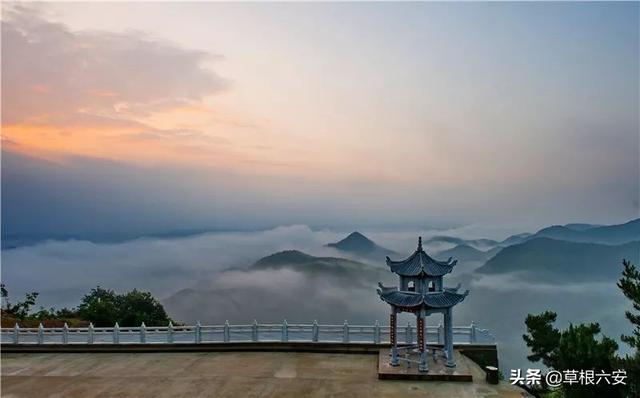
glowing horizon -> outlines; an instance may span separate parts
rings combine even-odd
[[[638,4],[506,4],[427,3],[409,4],[48,3],[40,5],[3,2],[2,152],[26,157],[25,163],[49,162],[59,175],[83,173],[84,164],[104,162],[147,174],[143,180],[161,179],[155,174],[173,170],[191,184],[187,190],[198,197],[174,197],[171,206],[194,206],[192,224],[206,212],[242,215],[251,209],[285,218],[284,223],[383,217],[406,220],[416,213],[437,214],[470,221],[508,220],[511,215],[517,223],[540,224],[552,219],[618,222],[638,214],[638,43]],[[127,193],[144,203],[145,192]],[[183,181],[168,181],[168,194]],[[97,174],[96,184],[114,184]],[[229,197],[220,196],[219,187],[229,190]],[[140,184],[132,180],[127,183],[135,191]]]

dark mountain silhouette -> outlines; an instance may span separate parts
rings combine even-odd
[[[191,322],[198,320],[214,323],[222,323],[227,319],[233,322],[242,322],[254,318],[262,322],[285,318],[307,322],[315,317],[331,322],[342,322],[344,318],[358,320],[358,314],[362,314],[362,307],[349,305],[351,298],[369,297],[376,304],[375,290],[378,281],[390,284],[398,281],[387,267],[377,267],[356,261],[335,257],[317,257],[295,250],[287,250],[264,257],[247,268],[241,269],[228,269],[220,272],[210,281],[205,281],[194,287],[181,290],[162,301],[169,314],[181,314],[181,319]],[[263,283],[255,283],[257,272]],[[225,275],[233,274],[231,285]],[[291,275],[287,270],[294,270],[299,275]],[[283,282],[287,289],[280,287]],[[337,294],[331,292],[335,287]],[[238,285],[246,287],[238,289]]]
[[[490,239],[465,239],[456,237],[446,236],[435,236],[423,242],[426,244],[433,243],[447,243],[464,246],[487,247],[495,246],[498,242],[494,240]]]
[[[556,225],[544,228],[533,234],[523,234],[511,236],[499,244],[502,246],[508,246],[529,240],[542,237],[575,242],[611,244],[615,245],[640,240],[640,219],[635,219],[623,224],[603,226],[588,224],[575,223],[564,225]]]
[[[298,265],[311,263],[318,258],[296,250],[285,250],[287,251],[278,252],[262,258],[252,265],[252,268],[275,268],[279,266],[290,264],[296,264]]]
[[[528,233],[519,233],[521,234],[512,235],[507,238],[499,243],[499,245],[503,247],[521,243],[525,241],[533,235],[534,234]]]
[[[640,258],[640,241],[626,243],[619,245],[611,245],[591,243],[562,241],[548,238],[535,238],[525,242],[504,248],[482,266],[475,271],[490,274],[513,272],[517,271],[529,274],[533,281],[579,282],[590,280],[614,280],[620,277],[622,259],[627,259],[637,264]]]
[[[601,226],[583,229],[575,229],[575,227],[565,226],[554,226],[543,229],[537,232],[536,237],[546,237],[555,239],[559,239],[577,242],[606,243],[604,244],[620,244],[628,242],[640,240],[640,219],[635,219],[624,224]]]
[[[477,262],[475,261],[483,262],[494,256],[502,248],[498,247],[495,247],[489,250],[485,251],[480,250],[466,244],[462,244],[450,249],[441,251],[436,253],[435,257],[439,259],[446,259],[451,257],[460,261],[460,262],[471,261]]]
[[[576,231],[581,231],[598,227],[603,226],[601,225],[590,224],[584,223],[572,223],[564,225],[565,227]]]
[[[424,241],[424,244],[435,243],[449,243],[457,245],[465,245],[466,243],[464,239],[456,237],[446,236],[435,236],[433,237],[428,239]]]
[[[352,233],[345,238],[335,243],[330,243],[325,246],[334,248],[343,252],[355,255],[382,261],[384,261],[386,255],[387,256],[397,254],[391,250],[390,250],[380,246],[359,232],[358,231]]]
[[[295,250],[288,250],[269,255],[259,260],[248,269],[252,270],[288,268],[307,273],[321,274],[331,274],[335,276],[343,276],[364,277],[368,276],[375,277],[382,269],[364,263],[343,258],[333,257],[317,257]]]

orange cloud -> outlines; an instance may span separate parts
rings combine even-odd
[[[229,165],[232,161],[233,152],[225,153],[227,142],[201,130],[211,124],[212,113],[201,104],[204,97],[224,89],[226,82],[213,71],[202,66],[205,60],[212,58],[209,54],[183,48],[178,45],[150,38],[140,33],[72,32],[66,26],[45,20],[37,9],[19,4],[7,8],[2,25],[3,56],[2,61],[2,130],[4,149],[60,161],[65,156],[85,156],[147,164],[164,163]]]
[[[204,133],[196,130],[166,130],[149,127],[141,129],[140,125],[120,127],[93,125],[75,125],[62,127],[53,125],[31,124],[13,124],[3,126],[3,149],[64,164],[67,159],[74,156],[99,158],[145,166],[153,166],[157,164],[212,168],[246,174],[300,174],[312,171],[314,162],[301,156],[297,157],[287,156],[285,161],[279,152],[269,147],[252,145],[250,141],[246,145],[236,139]]]
[[[65,156],[85,156],[146,165],[171,164],[227,169],[234,172],[255,174],[304,175],[322,179],[326,176],[379,176],[384,170],[381,165],[370,161],[366,153],[361,160],[344,143],[327,134],[317,134],[310,146],[308,136],[287,134],[289,126],[260,126],[247,116],[244,109],[228,109],[206,102],[229,87],[229,83],[204,65],[213,55],[189,49],[139,33],[123,33],[70,31],[65,25],[48,22],[38,12],[18,3],[7,10],[2,26],[2,91],[3,103],[2,110],[4,149],[62,162]]]

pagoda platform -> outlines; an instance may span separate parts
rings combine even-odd
[[[456,348],[453,352],[457,366],[453,368],[446,367],[444,358],[438,357],[435,362],[429,354],[428,361],[428,372],[420,372],[418,369],[418,363],[413,363],[408,367],[406,361],[400,361],[399,366],[391,366],[389,362],[390,356],[390,349],[384,348],[379,350],[378,363],[378,379],[385,380],[414,380],[437,381],[462,382],[473,382],[472,371],[468,363],[470,360],[463,355]],[[419,361],[419,353],[412,353],[409,359]]]

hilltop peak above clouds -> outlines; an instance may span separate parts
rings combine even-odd
[[[358,231],[354,231],[345,238],[337,242],[327,244],[326,246],[354,255],[375,259],[384,259],[385,256],[397,254],[393,251],[378,245],[373,241]]]

